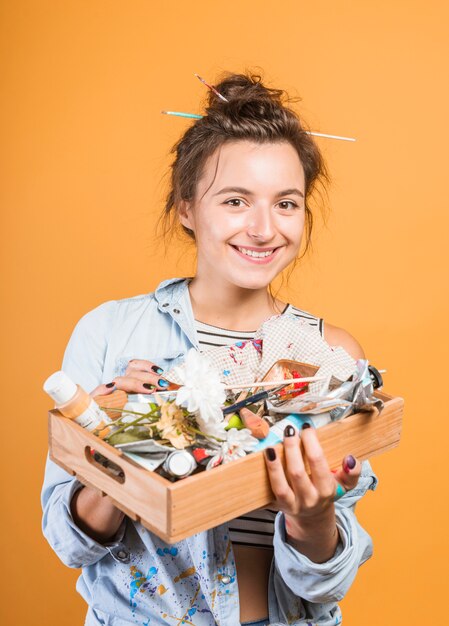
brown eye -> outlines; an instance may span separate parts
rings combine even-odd
[[[294,202],[292,201],[282,201],[282,202],[278,204],[283,205],[292,205],[291,207],[287,206],[281,206],[282,210],[283,209],[295,208],[299,206]]]
[[[224,202],[224,204],[228,204],[232,202],[238,202],[238,203],[242,202],[242,200],[234,198]],[[229,206],[237,207],[242,206],[239,204],[230,204]]]

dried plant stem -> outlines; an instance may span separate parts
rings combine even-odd
[[[104,439],[107,440],[113,435],[116,435],[122,432],[128,428],[142,422],[143,419],[149,419],[154,415],[155,411],[144,414],[140,414],[140,416],[134,420],[126,423],[122,425],[116,430],[115,430],[109,435]],[[158,415],[156,420],[155,418],[153,421],[158,421],[159,417]],[[139,413],[134,413],[137,414]]]
[[[123,408],[108,407],[104,407],[100,406],[99,408],[105,411],[115,411],[128,414],[135,415],[143,416],[148,415],[154,412],[154,410],[149,412],[150,413],[143,413],[125,409]]]

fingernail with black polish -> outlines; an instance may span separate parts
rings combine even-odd
[[[163,371],[164,370],[156,365],[153,365],[151,368],[152,371],[159,375],[162,374]]]
[[[274,461],[276,458],[276,453],[274,449],[270,447],[266,449],[266,455],[269,461]]]
[[[167,380],[161,379],[158,380],[158,385],[161,387],[168,387],[170,384]]]
[[[115,386],[115,382],[111,382],[105,385],[107,388],[111,388]]]
[[[295,430],[293,426],[291,425],[287,425],[284,430],[284,436],[286,437],[290,437],[294,436],[295,432]]]
[[[154,385],[153,385],[149,383],[143,383],[142,387],[143,386],[146,389],[150,390],[154,388]]]
[[[302,426],[302,430],[306,429],[311,427],[309,423],[307,422],[305,422]]]
[[[352,455],[348,455],[344,460],[343,469],[348,473],[354,468],[356,464],[356,460]]]

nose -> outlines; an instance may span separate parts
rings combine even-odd
[[[272,214],[269,208],[257,207],[253,207],[249,213],[249,217],[247,227],[247,233],[250,238],[258,240],[262,242],[268,242],[272,240],[275,234],[275,228]]]

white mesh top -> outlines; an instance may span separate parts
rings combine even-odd
[[[269,509],[259,509],[247,513],[229,522],[230,539],[235,544],[272,549],[272,543],[274,531],[274,520],[277,512]],[[252,339],[257,331],[233,331],[214,326],[195,320],[197,334],[199,345],[207,347],[232,345],[233,343]],[[288,303],[282,314],[291,314],[303,319],[313,326],[318,327],[323,337],[323,320]]]

